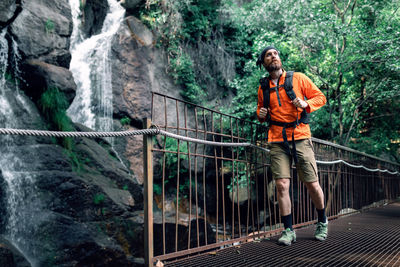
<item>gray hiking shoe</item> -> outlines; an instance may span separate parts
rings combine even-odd
[[[326,240],[328,233],[328,221],[325,222],[327,223],[318,222],[316,228],[315,233],[314,235],[316,240],[322,241]]]
[[[287,230],[282,231],[282,235],[281,236],[278,240],[278,244],[284,245],[288,246],[295,242],[296,242],[296,236],[295,231],[290,229],[290,228],[285,229]]]

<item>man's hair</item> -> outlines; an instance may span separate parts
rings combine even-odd
[[[261,66],[263,65],[265,55],[267,51],[273,49],[277,51],[279,55],[279,50],[277,49],[273,46],[267,46],[267,47],[263,49],[263,50],[259,56],[256,62],[256,64],[261,70]]]

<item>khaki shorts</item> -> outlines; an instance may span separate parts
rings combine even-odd
[[[298,162],[296,166],[297,172],[300,180],[304,182],[313,182],[318,181],[317,167],[315,158],[311,139],[295,140]],[[283,143],[270,143],[271,166],[272,176],[274,179],[285,178],[291,178],[291,158],[287,154],[283,148]],[[292,148],[291,140],[290,142],[289,140],[290,148]]]

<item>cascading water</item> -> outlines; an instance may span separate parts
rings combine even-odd
[[[67,111],[67,113],[72,120],[82,124],[94,130],[101,131],[113,131],[112,115],[113,111],[112,104],[111,65],[109,57],[111,49],[112,36],[116,33],[123,18],[125,11],[116,0],[108,0],[110,10],[106,17],[100,34],[95,35],[85,40],[79,28],[80,22],[80,1],[74,0],[69,0],[71,8],[73,20],[73,32],[71,38],[71,50],[72,59],[70,65],[70,70],[73,74],[74,79],[77,85],[76,97]]]
[[[38,252],[30,237],[37,229],[41,222],[42,206],[38,197],[35,182],[35,176],[31,171],[27,170],[27,165],[21,157],[20,149],[22,145],[29,145],[26,141],[14,136],[6,135],[0,136],[0,175],[4,181],[5,188],[2,189],[5,194],[3,201],[6,205],[5,231],[4,235],[27,259],[33,266],[37,265],[35,259]],[[20,57],[18,53],[18,48],[14,40],[12,40],[12,49],[10,51],[8,41],[5,37],[7,29],[3,29],[0,36],[0,127],[5,128],[24,128],[24,124],[20,118],[21,114],[28,117],[33,112],[23,95],[19,92],[17,79],[11,80],[11,75],[7,75],[9,62],[13,62],[14,75],[19,75],[18,61]],[[9,50],[13,56],[9,61]],[[15,110],[19,110],[17,114]]]

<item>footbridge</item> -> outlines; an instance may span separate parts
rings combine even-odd
[[[399,164],[316,138],[311,139],[317,160],[319,181],[324,191],[327,215],[329,219],[329,235],[326,241],[320,243],[311,239],[317,215],[305,186],[296,179],[292,179],[290,190],[294,226],[299,240],[290,247],[281,247],[276,244],[277,235],[282,231],[274,181],[271,176],[268,144],[265,139],[266,130],[265,126],[158,93],[152,93],[151,118],[145,119],[142,130],[107,133],[91,132],[65,132],[27,131],[12,129],[0,129],[0,134],[23,134],[32,135],[101,137],[143,135],[144,199],[144,250],[146,266],[353,266],[400,266],[400,168]],[[297,176],[296,169],[293,165],[292,178]]]

